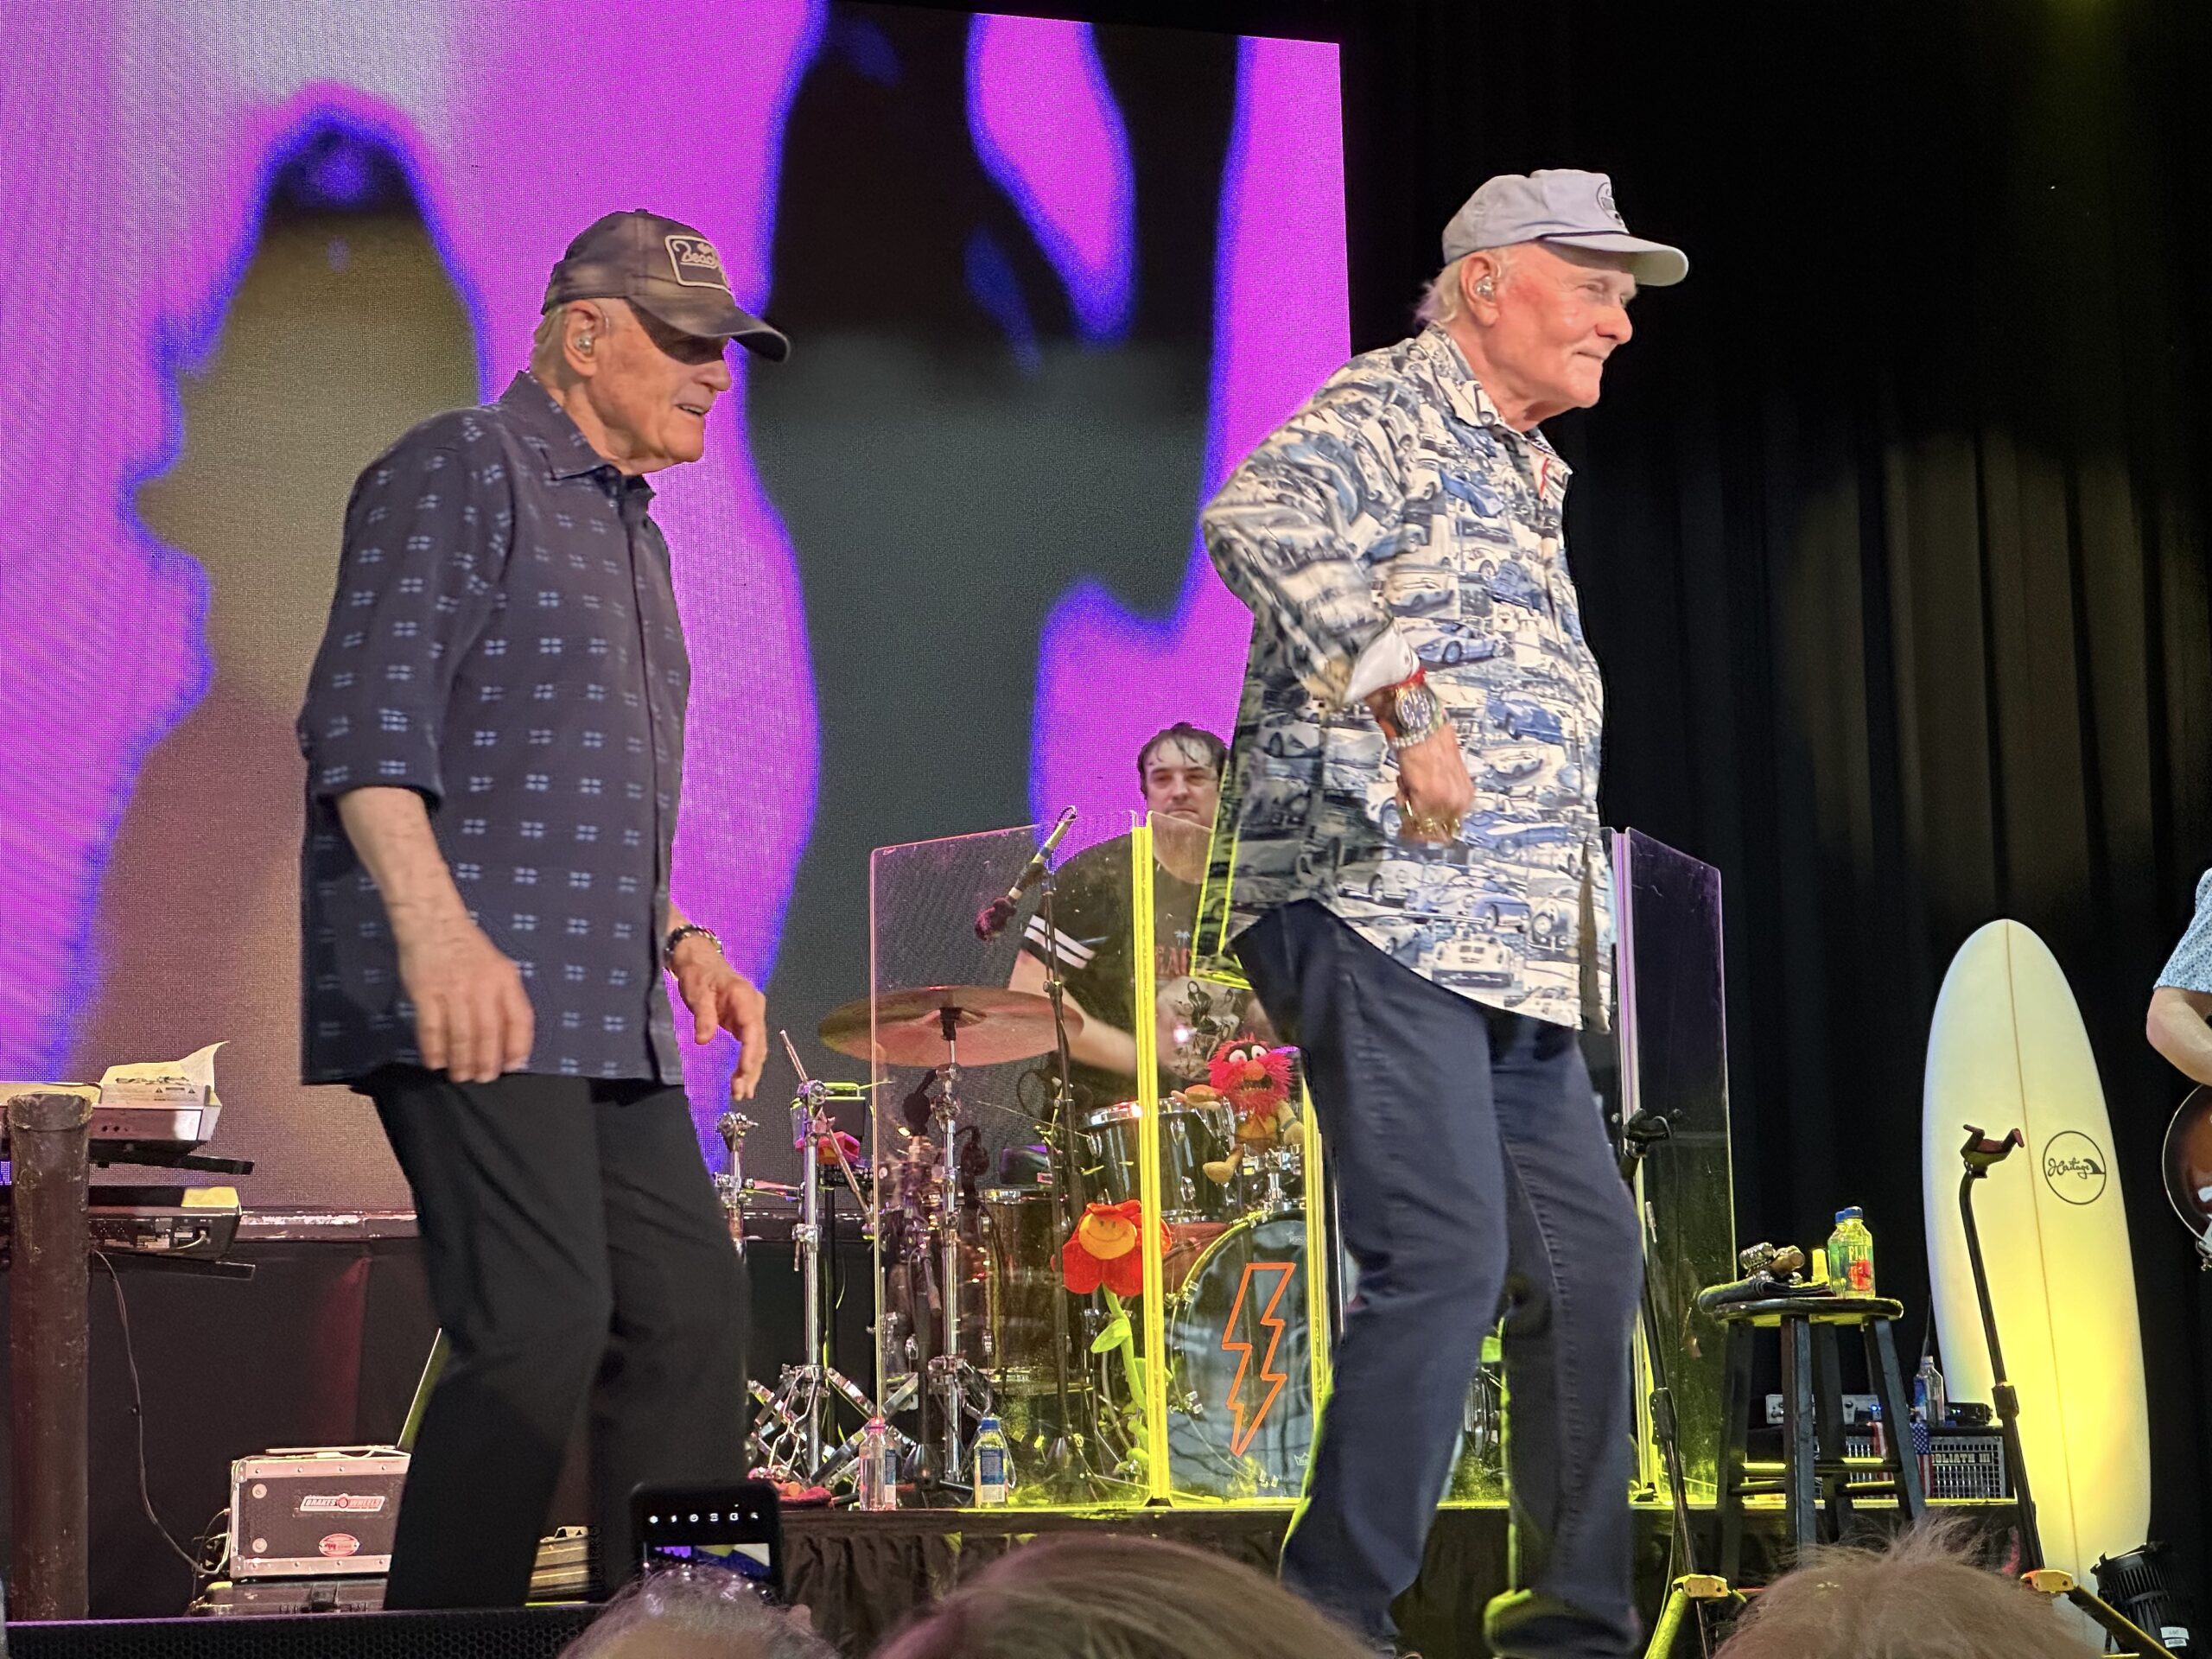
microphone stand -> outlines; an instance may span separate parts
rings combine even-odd
[[[1644,1659],[1670,1659],[1683,1622],[1693,1624],[1700,1656],[1713,1652],[1707,1611],[1738,1600],[1724,1579],[1698,1571],[1677,1418],[1667,1365],[1667,1339],[1648,1263],[1642,1277],[1640,1312],[1652,1385],[1648,1402],[1654,1436],[1658,1444],[1669,1490],[1672,1522],[1669,1594],[1644,1649]],[[1648,1202],[1637,1192],[1638,1172],[1653,1147],[1672,1137],[1672,1125],[1665,1116],[1637,1109],[1623,1122],[1618,1169],[1637,1205],[1640,1245],[1647,1245],[1650,1236]]]
[[[2016,1148],[2025,1145],[2025,1137],[2017,1126],[2001,1139],[1990,1138],[1977,1126],[1967,1125],[1961,1154],[1964,1169],[1959,1190],[1959,1207],[1980,1317],[1991,1366],[1993,1402],[1999,1422],[2003,1457],[2018,1516],[2023,1585],[2053,1599],[2066,1599],[2122,1646],[2153,1659],[2177,1659],[2171,1650],[2063,1569],[2047,1567],[2018,1426],[2019,1397],[2006,1372],[1974,1206],[1974,1186]]]

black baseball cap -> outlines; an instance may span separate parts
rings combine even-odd
[[[736,339],[743,346],[774,362],[788,357],[789,341],[782,333],[735,305],[719,253],[704,236],[690,226],[640,209],[607,213],[578,234],[550,274],[542,312],[572,301],[621,296],[669,327],[701,338]]]

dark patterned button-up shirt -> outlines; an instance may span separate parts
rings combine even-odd
[[[308,811],[302,862],[303,1080],[353,1080],[386,1062],[421,1063],[385,907],[338,819],[336,798],[354,787],[397,785],[423,796],[438,845],[472,918],[518,965],[536,1015],[529,1072],[678,1081],[681,1064],[658,964],[678,795],[689,670],[663,535],[647,515],[652,488],[607,464],[536,381],[518,375],[496,404],[441,414],[414,428],[360,476],[348,507],[336,594],[297,728],[308,764]]]
[[[1471,1000],[1565,1026],[1604,1018],[1611,953],[1610,875],[1597,809],[1604,688],[1583,634],[1560,530],[1567,467],[1539,432],[1518,433],[1501,419],[1447,332],[1436,327],[1346,364],[1236,469],[1200,519],[1205,544],[1224,582],[1254,610],[1255,626],[1220,815],[1200,938],[1206,957],[1274,907],[1312,898],[1416,973]],[[1398,767],[1376,720],[1354,694],[1364,656],[1395,639],[1425,670],[1467,760],[1476,797],[1456,842],[1439,846],[1399,839]]]

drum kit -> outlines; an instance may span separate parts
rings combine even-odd
[[[1130,1101],[1068,1114],[1054,1101],[1036,1121],[1043,1156],[1007,1160],[1029,1183],[995,1182],[963,1086],[967,1070],[1046,1055],[1082,1030],[1082,1013],[1041,993],[955,984],[892,991],[840,1007],[818,1028],[830,1050],[883,1066],[926,1069],[930,1080],[909,1104],[909,1123],[885,1135],[877,1165],[844,1151],[830,1115],[836,1103],[867,1100],[865,1089],[810,1079],[785,1039],[800,1086],[791,1111],[802,1167],[797,1190],[743,1178],[741,1142],[751,1123],[733,1115],[721,1123],[733,1158],[721,1188],[737,1236],[747,1197],[796,1198],[805,1352],[771,1390],[754,1385],[760,1409],[749,1447],[753,1463],[769,1477],[834,1490],[854,1482],[865,1424],[880,1416],[925,1497],[956,1503],[966,1495],[972,1425],[996,1414],[1020,1442],[1044,1449],[1038,1474],[1056,1496],[1081,1500],[1128,1491],[1142,1478],[1134,1368],[1116,1362],[1103,1299],[1066,1290],[1060,1253],[1088,1204],[1138,1198],[1140,1106]],[[1171,1460],[1224,1492],[1289,1498],[1299,1491],[1313,1425],[1306,1324],[1304,1186],[1300,1147],[1249,1148],[1220,1175],[1236,1136],[1227,1103],[1168,1095],[1158,1113]],[[874,1395],[830,1364],[823,1312],[823,1207],[840,1188],[854,1195],[877,1250]],[[853,1423],[841,1434],[839,1402]]]

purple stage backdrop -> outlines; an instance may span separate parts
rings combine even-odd
[[[804,0],[348,0],[320,7],[151,6],[89,0],[30,44],[36,70],[0,80],[0,234],[10,340],[45,345],[16,354],[0,423],[0,1077],[48,1077],[138,1055],[85,1054],[80,1039],[122,948],[191,951],[155,914],[125,946],[96,920],[112,852],[144,766],[214,683],[208,571],[142,520],[137,492],[178,464],[183,387],[204,366],[257,245],[270,178],[313,136],[349,130],[399,160],[474,334],[481,391],[494,396],[522,358],[550,265],[575,230],[609,207],[649,204],[713,228],[741,303],[774,314],[773,223],[785,118],[822,43],[824,9]],[[659,480],[695,674],[675,893],[692,913],[717,918],[741,965],[769,976],[816,795],[814,689],[800,564],[750,457],[744,383],[717,407],[705,461]],[[1238,52],[1233,135],[1219,189],[1206,488],[1347,353],[1338,54],[1329,44],[1248,39]],[[1127,331],[1135,300],[1134,180],[1128,136],[1088,25],[979,16],[968,27],[968,125],[977,159],[1035,236],[1084,340],[1107,345]],[[1147,733],[1179,717],[1230,724],[1249,621],[1192,547],[1179,599],[1168,615],[1135,615],[1090,583],[1065,593],[1037,645],[1031,797],[1040,818],[1073,801],[1091,841],[1127,825],[1129,757]],[[688,1080],[702,1122],[719,1105],[733,1058],[727,1041],[690,1055]],[[624,41],[683,59],[682,73],[625,68]],[[334,558],[335,521],[320,543],[270,556]],[[274,1033],[204,1033],[270,1042]]]

